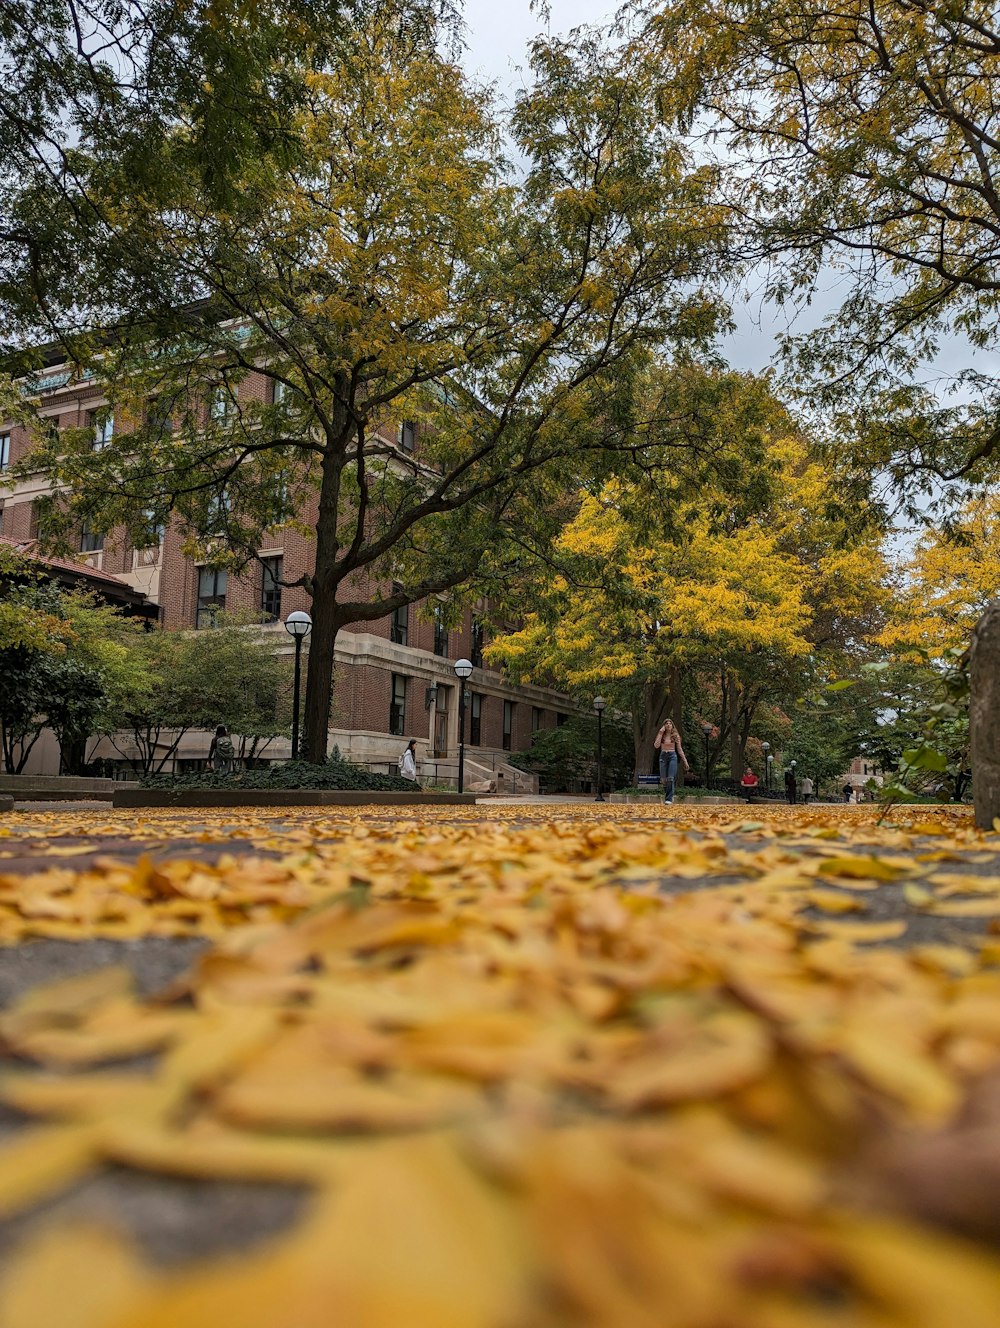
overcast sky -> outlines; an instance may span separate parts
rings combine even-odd
[[[497,85],[502,94],[515,88],[520,81],[519,66],[525,66],[527,46],[533,35],[544,30],[557,34],[582,24],[608,22],[621,2],[616,0],[550,0],[547,24],[526,0],[465,0],[466,37],[466,67],[471,75]],[[787,312],[763,305],[750,292],[737,301],[734,311],[737,331],[720,346],[727,359],[735,368],[758,371],[766,367],[775,355],[775,336],[788,330]],[[1000,373],[1000,356],[981,353],[972,356],[967,345],[959,339],[947,339],[931,376],[950,376],[973,362],[978,369]],[[844,293],[832,271],[824,283],[829,289],[817,293],[807,317],[796,322],[795,331],[806,331],[834,308]]]
[[[521,80],[520,70],[525,66],[528,43],[539,32],[563,33],[583,24],[609,22],[619,4],[605,0],[550,0],[547,24],[531,7],[529,0],[508,0],[501,5],[489,0],[465,0],[466,46],[465,64],[470,74],[479,79],[497,85],[502,95],[516,88]],[[774,310],[763,310],[751,299],[741,301],[735,312],[737,331],[721,347],[727,359],[737,368],[759,370],[767,366],[772,357],[778,319]]]

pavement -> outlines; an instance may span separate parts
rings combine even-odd
[[[178,1180],[118,1168],[89,1179],[28,1213],[0,1224],[0,1256],[38,1223],[84,1215],[127,1228],[150,1260],[165,1266],[234,1249],[244,1250],[298,1220],[307,1194],[296,1186]],[[156,819],[144,818],[140,835],[122,834],[120,813],[113,817],[106,805],[32,804],[27,818],[4,818],[0,850],[0,876],[24,877],[51,867],[82,870],[100,860],[135,861],[141,854],[213,862],[223,855],[277,856],[279,849],[247,837],[246,827],[220,816],[194,819],[164,818],[162,834],[156,834]],[[171,984],[209,944],[206,940],[151,938],[126,941],[36,939],[20,946],[0,948],[0,1007],[7,1006],[39,984],[109,965],[124,964],[132,971],[140,994],[152,995]],[[916,916],[906,905],[902,887],[888,883],[865,898],[872,921],[908,915],[909,928],[905,944],[961,942],[965,936],[983,933],[983,919]],[[979,875],[1000,876],[1000,848],[989,858],[980,849],[954,852],[948,870]],[[254,813],[255,831],[274,845],[286,831],[303,829],[303,818],[276,811]],[[593,802],[589,797],[531,797],[483,799],[484,820],[490,806],[573,806]],[[724,875],[702,879],[656,879],[665,894],[726,885]],[[14,1137],[29,1123],[16,1112],[0,1106],[0,1141]],[[725,836],[730,848],[750,847],[751,839],[735,830]],[[19,1063],[0,1046],[0,1072]],[[634,808],[618,807],[595,813],[602,818],[613,810],[624,820]],[[914,847],[933,851],[939,844],[932,837]],[[357,829],[358,821],[344,821],[344,835]],[[469,824],[468,813],[455,817],[455,823]],[[394,818],[372,817],[381,826]],[[518,819],[507,816],[504,822],[517,827]],[[440,821],[453,823],[443,808]],[[633,874],[628,884],[645,884]],[[640,823],[650,824],[648,812]]]

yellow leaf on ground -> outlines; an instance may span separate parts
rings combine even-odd
[[[852,942],[878,942],[896,939],[903,936],[907,932],[908,923],[904,918],[884,921],[822,921],[814,924],[814,930],[836,939]]]
[[[806,896],[807,901],[811,906],[819,909],[824,912],[837,914],[842,913],[864,911],[865,905],[861,900],[834,890],[816,888],[807,891]]]
[[[870,856],[845,856],[823,858],[819,867],[819,875],[836,877],[863,878],[886,881],[895,880],[906,870],[883,859]]]
[[[147,1288],[150,1279],[129,1247],[112,1233],[93,1226],[76,1225],[42,1229],[14,1252],[7,1262],[0,1285],[0,1323],[5,1328],[111,1328]]]
[[[41,1127],[20,1131],[0,1149],[0,1218],[28,1207],[75,1182],[92,1168],[96,1158],[95,1137],[90,1126],[73,1126]]]

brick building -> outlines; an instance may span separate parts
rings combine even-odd
[[[457,769],[459,687],[452,663],[464,655],[476,666],[467,686],[466,741],[467,780],[499,779],[500,788],[531,788],[534,780],[506,764],[507,753],[528,749],[533,731],[557,726],[574,709],[567,696],[543,687],[511,685],[501,673],[483,666],[484,637],[469,606],[457,628],[448,631],[429,605],[414,604],[378,622],[351,624],[338,637],[329,743],[351,759],[379,770],[393,769],[407,738],[417,738],[421,778],[453,782]],[[152,532],[150,547],[136,549],[121,532],[79,531],[79,561],[156,606],[160,624],[167,629],[209,630],[217,611],[248,612],[261,619],[261,632],[274,632],[293,649],[282,625],[289,612],[310,607],[305,590],[284,585],[310,570],[314,545],[299,530],[283,529],[264,538],[257,562],[238,575],[198,564],[184,552],[180,528],[172,525]],[[62,428],[91,427],[97,448],[112,442],[114,426],[98,381],[73,382],[67,369],[56,361],[29,384],[43,414]],[[30,449],[29,437],[17,424],[0,424],[0,535],[24,544],[37,534],[35,502],[50,487],[44,474],[17,483],[3,474]],[[186,768],[207,756],[209,734],[192,732],[184,736],[175,758]],[[263,400],[273,382],[263,374],[251,374],[239,385],[240,398]],[[416,430],[403,422],[394,443],[412,451]],[[289,743],[278,739],[267,747],[266,758],[281,759],[289,755]],[[95,745],[89,755],[114,759],[118,754],[107,741]],[[41,773],[53,773],[54,745],[46,745]],[[316,512],[301,512],[304,526],[312,524]]]

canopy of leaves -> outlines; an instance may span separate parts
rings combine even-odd
[[[142,638],[142,626],[123,617],[116,608],[98,603],[90,594],[64,591],[55,585],[9,585],[0,599],[0,623],[8,628],[0,648],[0,717],[5,765],[9,773],[19,772],[44,726],[56,732],[66,762],[71,750],[92,733],[109,732],[125,699],[148,685],[144,663],[134,644]]]
[[[777,677],[821,650],[847,650],[878,616],[884,573],[877,530],[857,534],[832,500],[829,475],[821,460],[812,460],[802,440],[790,433],[764,439],[761,487],[765,496],[756,511],[736,512],[721,485],[688,492],[665,510],[640,483],[608,482],[599,493],[582,495],[579,510],[556,541],[553,564],[538,571],[538,606],[520,629],[501,637],[492,652],[518,676],[555,678],[570,689],[627,687],[644,678],[665,678],[670,670],[723,660],[748,680],[761,671]],[[731,440],[738,454],[742,439]]]
[[[305,706],[311,753],[323,754],[336,631],[458,583],[502,556],[505,519],[536,483],[576,488],[589,457],[631,448],[631,384],[653,348],[707,344],[725,312],[710,290],[721,270],[722,215],[710,201],[710,181],[658,121],[649,65],[585,32],[535,45],[532,76],[508,123],[441,51],[439,26],[407,22],[405,9],[386,4],[330,36],[330,60],[306,76],[308,96],[286,121],[295,152],[237,160],[225,202],[206,192],[183,133],[164,136],[137,183],[103,140],[75,152],[79,178],[112,218],[111,239],[79,223],[74,202],[35,180],[22,194],[21,211],[50,209],[73,257],[73,289],[60,285],[57,263],[39,275],[56,335],[78,365],[103,379],[116,418],[113,443],[95,452],[90,433],[59,434],[9,393],[10,404],[37,433],[39,447],[23,468],[48,471],[62,488],[39,519],[54,540],[85,518],[93,530],[125,525],[137,541],[174,513],[189,536],[188,550],[238,564],[255,555],[263,533],[293,523],[316,534],[315,568],[303,581],[313,597],[313,658]],[[37,299],[16,306],[24,272],[7,293],[14,322],[34,316]],[[396,444],[400,419],[421,426],[415,453]],[[101,315],[110,305],[133,311],[130,325],[111,328]],[[269,380],[264,392],[238,391],[258,371]],[[516,167],[502,158],[504,131],[521,157]]]
[[[949,650],[965,651],[970,645],[973,628],[989,603],[1000,595],[1000,495],[994,491],[981,495],[964,506],[952,521],[924,530],[909,561],[903,569],[903,581],[890,618],[881,637],[884,643],[900,652],[913,649],[941,658]]]
[[[942,412],[934,395],[911,383],[911,372],[937,350],[942,334],[957,334],[976,347],[994,344],[1000,311],[1000,196],[997,189],[1000,30],[995,6],[984,0],[885,0],[837,5],[800,0],[653,0],[645,38],[663,72],[664,113],[697,133],[725,179],[726,198],[740,224],[746,261],[768,260],[762,280],[777,301],[808,302],[833,269],[838,288],[848,292],[819,335],[811,332],[788,346],[813,391],[846,391],[871,419],[884,421],[907,403],[909,419],[878,429],[878,455],[869,436],[858,463],[888,466],[898,480],[995,473],[1000,436],[1000,402],[992,381],[980,381],[981,399],[975,408]]]
[[[137,637],[133,646],[143,665],[143,685],[120,697],[107,730],[116,729],[115,744],[144,775],[159,772],[170,764],[183,735],[192,729],[213,731],[223,723],[238,741],[240,756],[254,757],[270,739],[288,732],[291,700],[291,662],[282,652],[285,644],[275,633],[255,632],[238,618],[222,618],[214,629],[194,633],[157,631]]]

